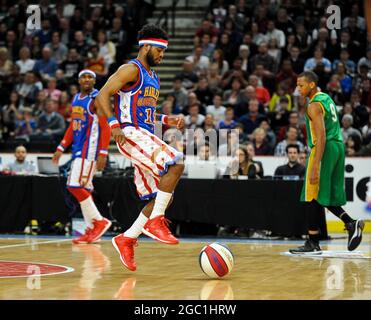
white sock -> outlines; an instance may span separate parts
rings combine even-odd
[[[154,207],[151,214],[150,219],[152,219],[158,216],[166,214],[165,213],[165,211],[171,199],[172,195],[172,193],[169,193],[158,190],[157,193],[157,197],[156,195]]]
[[[81,208],[84,219],[88,227],[93,227],[92,220],[94,219],[98,220],[102,220],[103,218],[101,214],[99,212],[91,196],[89,196],[89,197],[81,202],[80,203]]]
[[[124,232],[124,236],[127,237],[134,238],[138,238],[139,236],[142,232],[142,230],[145,224],[148,220],[148,218],[141,212],[138,217],[132,225],[128,230]]]

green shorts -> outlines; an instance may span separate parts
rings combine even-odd
[[[310,202],[314,199],[323,206],[341,206],[346,203],[345,186],[344,182],[345,160],[345,147],[342,142],[334,141],[327,141],[321,162],[320,167],[319,181],[318,184],[310,184],[309,180],[314,158],[315,151],[315,146],[311,151],[307,161],[306,171],[300,201]]]

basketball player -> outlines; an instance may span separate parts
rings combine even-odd
[[[156,73],[150,68],[160,64],[168,44],[167,35],[160,27],[153,25],[146,25],[138,32],[139,50],[137,58],[123,65],[110,77],[97,96],[95,103],[98,111],[105,115],[111,128],[111,133],[117,144],[119,151],[133,162],[135,170],[134,180],[139,197],[143,200],[150,200],[140,213],[133,225],[122,234],[112,238],[113,245],[120,255],[121,261],[125,267],[132,271],[136,271],[136,264],[134,260],[134,247],[137,243],[137,239],[142,232],[148,236],[160,242],[168,244],[178,244],[178,240],[173,236],[168,228],[169,221],[164,216],[166,209],[171,201],[173,192],[183,172],[182,154],[164,142],[154,135],[154,122],[159,121],[165,124],[181,128],[184,124],[184,119],[179,116],[168,116],[155,113],[160,87],[159,79]],[[110,98],[114,94],[114,115],[111,107]]]
[[[346,198],[344,186],[345,156],[345,148],[342,137],[337,110],[335,104],[328,94],[321,92],[317,89],[318,77],[314,72],[306,71],[299,75],[297,81],[297,88],[302,97],[310,99],[306,112],[307,138],[307,144],[311,149],[307,163],[304,183],[301,195],[301,201],[304,201],[308,211],[309,232],[309,238],[304,245],[298,248],[289,250],[291,253],[298,254],[312,253],[321,254],[321,249],[319,243],[319,216],[325,207],[345,223],[345,227],[348,232],[348,250],[355,250],[361,242],[364,225],[364,221],[359,219],[355,220],[350,217],[341,206],[346,203]]]
[[[87,226],[86,233],[72,241],[77,244],[98,242],[100,238],[111,226],[111,222],[107,219],[102,217],[94,203],[91,193],[93,189],[92,179],[96,170],[103,170],[105,166],[108,153],[107,151],[110,139],[110,129],[104,117],[98,117],[94,110],[94,99],[99,91],[94,88],[96,75],[93,71],[85,69],[79,73],[78,79],[81,91],[74,96],[72,104],[72,120],[66,132],[64,137],[53,156],[53,162],[57,165],[62,154],[67,147],[72,144],[72,157],[73,161],[67,183],[67,187],[70,193],[77,199],[80,204],[82,213]]]

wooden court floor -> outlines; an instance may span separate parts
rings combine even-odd
[[[206,244],[216,239],[184,240],[177,246],[168,246],[144,238],[136,249],[137,272],[130,272],[121,265],[117,254],[108,238],[95,245],[72,245],[71,239],[59,238],[22,237],[14,238],[0,238],[0,261],[10,261],[48,263],[73,268],[72,272],[37,277],[31,270],[30,275],[14,278],[0,278],[0,299],[161,299],[236,299],[240,300],[259,299],[371,299],[371,260],[287,257],[280,254],[290,248],[299,245],[302,241],[234,241],[230,240],[218,241],[227,244],[235,255],[235,265],[231,274],[220,280],[207,278],[199,268],[198,259],[199,250]],[[324,250],[346,250],[346,238],[326,242],[321,245]],[[371,234],[364,237],[363,243],[357,250],[371,255]]]

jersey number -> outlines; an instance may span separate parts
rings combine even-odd
[[[337,114],[336,109],[334,105],[334,104],[331,103],[330,106],[332,118],[333,122],[336,122],[337,120]]]
[[[73,131],[81,131],[81,122],[77,121],[78,120],[73,120],[73,125],[72,123],[73,129]]]
[[[151,108],[147,108],[146,110],[146,114],[147,118],[145,119],[145,123],[150,124],[154,123],[153,122],[152,119],[153,113],[153,109]]]

